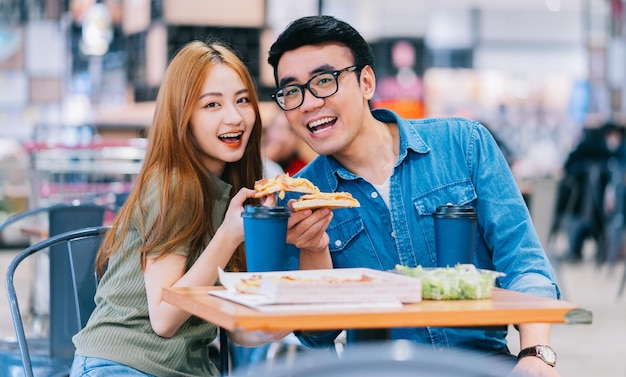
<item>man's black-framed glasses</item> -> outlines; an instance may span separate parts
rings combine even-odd
[[[356,70],[358,66],[354,65],[340,70],[321,72],[312,77],[304,84],[290,84],[274,92],[271,96],[282,109],[286,111],[295,109],[302,105],[304,98],[304,90],[308,89],[311,94],[317,98],[324,98],[334,95],[338,90],[338,78],[341,73],[346,72],[352,72]]]

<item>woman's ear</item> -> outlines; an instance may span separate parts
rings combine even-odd
[[[367,65],[361,69],[360,76],[360,85],[362,89],[364,96],[365,100],[371,100],[374,95],[376,87],[376,80],[374,72],[371,66]]]

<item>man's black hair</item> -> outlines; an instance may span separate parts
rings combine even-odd
[[[357,30],[347,23],[327,15],[319,15],[317,16],[309,16],[300,18],[289,24],[272,45],[269,51],[268,63],[273,67],[276,85],[278,85],[277,66],[280,59],[284,53],[307,45],[316,45],[329,42],[338,42],[347,46],[351,51],[354,57],[354,63],[359,71],[365,66],[368,65],[374,68],[374,56],[371,47],[360,34]]]

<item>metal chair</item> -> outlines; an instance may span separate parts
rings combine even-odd
[[[34,233],[38,239],[51,237],[67,231],[88,227],[104,225],[105,215],[110,214],[115,215],[117,207],[110,205],[101,205],[93,203],[85,203],[76,202],[55,204],[51,206],[35,208],[12,215],[0,225],[0,233],[10,225],[17,226],[19,222],[33,220],[31,225],[35,224]],[[36,277],[31,294],[31,312],[33,319],[33,331],[44,335],[47,322],[55,317],[62,318],[70,314],[64,311],[56,312],[67,305],[50,308],[48,291],[56,292],[71,284],[69,277],[68,256],[64,253],[51,253],[50,257],[44,253],[36,259]],[[56,280],[50,280],[48,276],[51,269],[57,270],[58,276],[65,276]],[[56,300],[69,300],[69,297],[55,297]]]
[[[97,283],[94,266],[95,257],[103,235],[109,227],[98,226],[72,230],[52,236],[21,251],[11,262],[6,273],[6,290],[16,335],[17,342],[10,341],[0,342],[0,375],[5,376],[23,375],[20,370],[23,369],[26,376],[42,375],[49,376],[68,376],[75,349],[71,339],[85,324],[95,305],[93,301]],[[47,250],[50,257],[50,330],[47,337],[34,337],[27,340],[14,282],[15,271],[20,264],[30,256],[43,253]]]
[[[67,231],[84,227],[102,225],[105,215],[107,211],[114,213],[117,211],[117,207],[113,205],[101,205],[93,203],[86,203],[77,202],[73,203],[62,203],[49,206],[35,208],[14,214],[9,217],[0,224],[0,232],[4,231],[7,227],[18,222],[18,221],[36,217],[37,215],[44,214],[48,214],[48,236],[53,236]]]

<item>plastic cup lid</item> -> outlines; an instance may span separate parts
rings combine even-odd
[[[446,204],[447,205],[437,207],[436,210],[435,215],[438,216],[452,217],[456,216],[463,217],[476,217],[477,214],[473,206],[458,205]]]
[[[289,217],[291,211],[286,207],[281,206],[273,207],[266,206],[260,205],[245,205],[241,217],[260,218],[270,218],[285,217]]]

